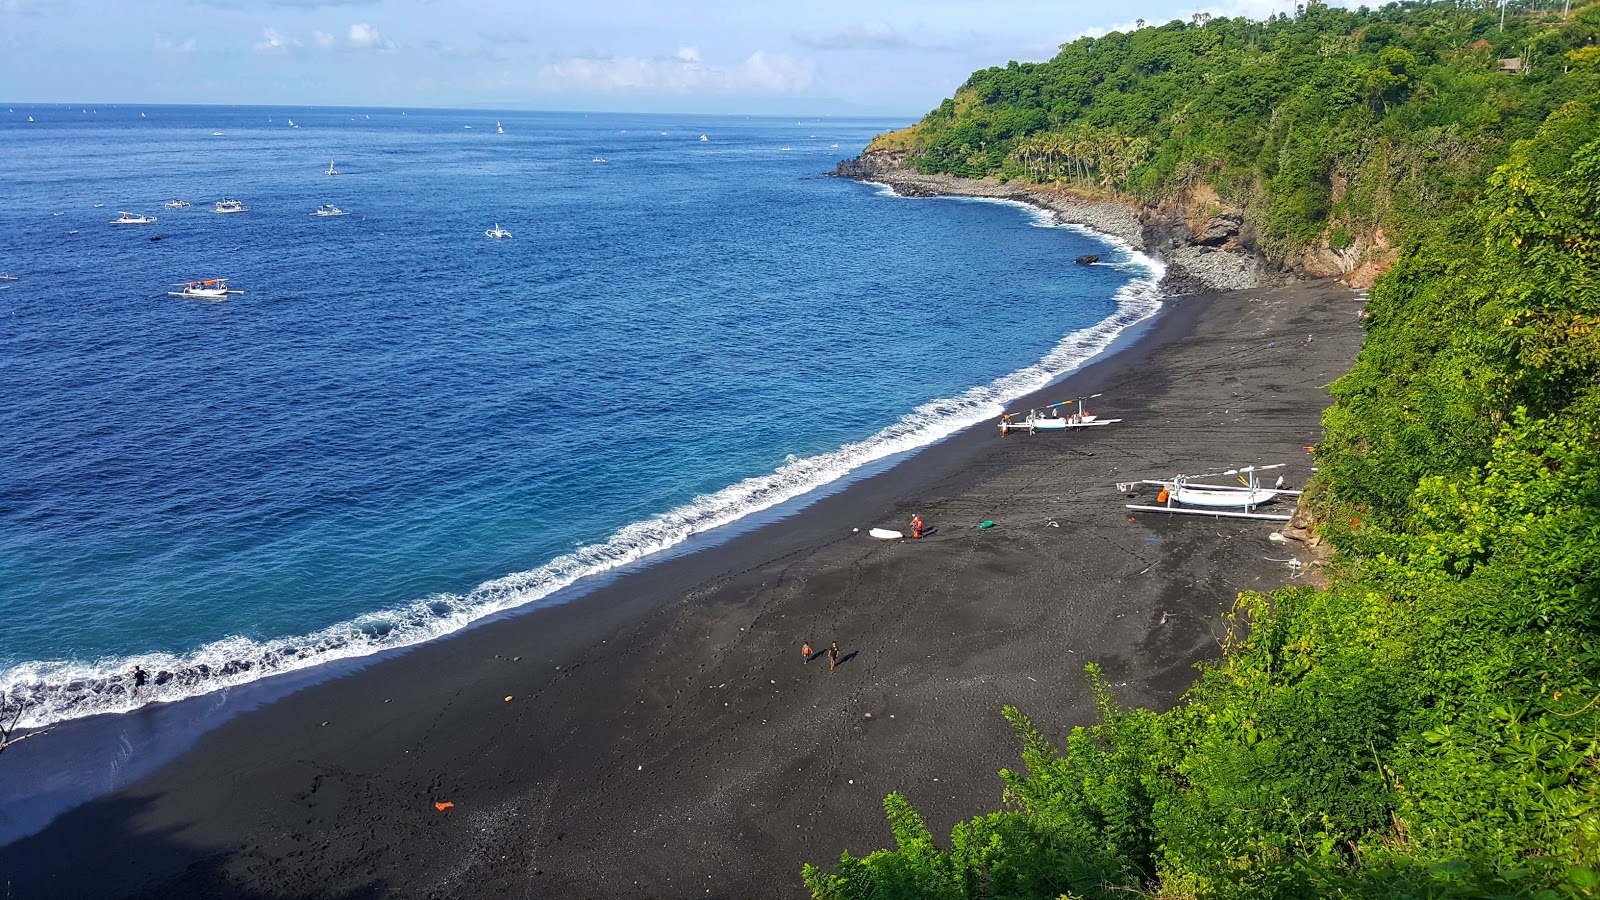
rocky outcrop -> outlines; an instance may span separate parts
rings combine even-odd
[[[1337,249],[1325,245],[1284,260],[1268,259],[1256,245],[1251,227],[1241,211],[1230,209],[1205,187],[1180,202],[1158,207],[1083,197],[1054,187],[919,173],[909,163],[907,150],[871,152],[839,163],[831,175],[884,184],[902,196],[929,197],[942,195],[975,196],[1016,200],[1051,210],[1061,223],[1076,224],[1119,238],[1162,261],[1166,267],[1161,289],[1174,295],[1209,290],[1232,290],[1307,277],[1339,277],[1356,287],[1366,287],[1392,264],[1393,254],[1381,234],[1357,237],[1349,246]]]
[[[1224,211],[1209,217],[1198,231],[1190,227],[1181,209],[1154,209],[1112,200],[1086,198],[1048,187],[918,172],[908,164],[905,151],[874,152],[840,162],[831,175],[887,185],[899,195],[911,197],[971,196],[1022,201],[1051,211],[1060,223],[1080,225],[1127,242],[1133,248],[1157,257],[1167,268],[1160,287],[1170,295],[1212,290],[1232,290],[1256,286],[1268,281],[1287,279],[1264,265],[1240,238],[1245,226],[1242,216]]]

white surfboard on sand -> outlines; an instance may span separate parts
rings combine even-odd
[[[883,528],[873,528],[869,530],[869,535],[874,538],[883,539],[903,539],[904,535],[902,532]]]

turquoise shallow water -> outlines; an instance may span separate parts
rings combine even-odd
[[[131,708],[127,673],[138,663],[156,676],[144,700],[172,700],[282,671],[435,637],[824,485],[871,461],[937,440],[1072,368],[1155,308],[1156,266],[1134,253],[1010,203],[900,199],[879,188],[820,175],[896,122],[401,110],[15,106],[0,118],[0,270],[20,278],[0,286],[0,532],[0,688],[32,698],[31,723]],[[166,296],[172,282],[223,276],[245,292],[218,304]],[[159,216],[152,226],[110,226],[121,209]],[[226,196],[246,202],[247,214],[213,215],[211,203]],[[321,203],[340,205],[350,216],[313,218]],[[498,242],[482,234],[497,223],[515,236]],[[1111,264],[1073,266],[1088,251]]]

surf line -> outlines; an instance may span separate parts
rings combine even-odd
[[[375,611],[306,635],[260,640],[231,635],[185,653],[153,653],[89,662],[57,661],[25,662],[0,674],[0,693],[29,702],[21,726],[31,728],[98,714],[126,712],[150,702],[171,702],[326,663],[409,646],[456,632],[487,616],[535,603],[583,579],[621,567],[669,549],[691,538],[810,493],[880,459],[928,446],[956,432],[998,416],[1010,401],[1046,386],[1103,353],[1123,331],[1153,316],[1162,307],[1158,286],[1165,267],[1114,236],[1090,232],[1127,256],[1121,265],[1139,272],[1113,294],[1117,309],[1104,320],[1066,335],[1038,362],[952,397],[932,399],[869,437],[811,457],[790,457],[772,473],[751,477],[666,512],[622,527],[602,542],[586,545],[529,570],[488,581],[465,593],[433,594],[397,608]],[[131,672],[140,666],[156,677],[133,698]]]

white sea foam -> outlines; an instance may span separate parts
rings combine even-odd
[[[672,547],[691,537],[801,496],[880,459],[926,446],[959,430],[998,417],[1010,401],[1041,388],[1102,352],[1127,328],[1152,316],[1160,307],[1158,288],[1165,267],[1118,239],[1094,233],[1123,256],[1110,264],[1139,273],[1116,294],[1117,311],[1101,322],[1067,335],[1039,362],[953,397],[931,400],[870,437],[813,457],[790,458],[774,472],[745,480],[654,517],[625,526],[603,542],[587,545],[530,570],[489,581],[466,593],[430,595],[399,608],[373,612],[308,635],[267,640],[230,636],[184,654],[158,653],[84,661],[29,661],[0,674],[0,692],[29,702],[21,724],[29,728],[96,714],[125,712],[149,702],[169,702],[340,659],[363,656],[418,643],[454,632],[484,617],[541,600],[583,578],[611,570]],[[151,682],[134,699],[131,673],[136,665],[150,672]],[[1088,231],[1072,225],[1059,225],[1046,213],[1036,224]]]

